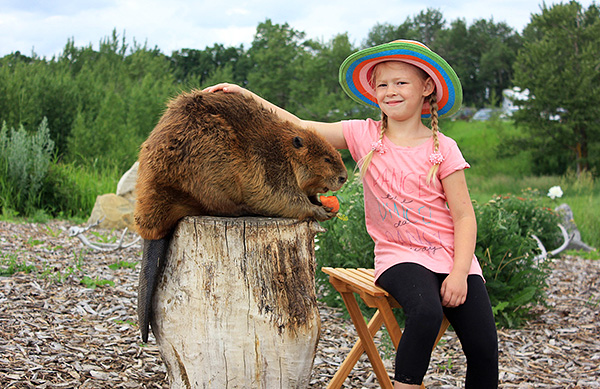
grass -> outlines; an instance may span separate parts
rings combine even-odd
[[[84,220],[88,218],[95,203],[97,195],[116,192],[117,184],[123,172],[115,167],[108,169],[101,169],[94,166],[90,167],[86,167],[70,163],[58,163],[51,166],[47,183],[47,188],[49,200],[47,212],[60,217],[72,219],[80,219]]]
[[[17,254],[3,254],[0,258],[0,276],[10,276],[16,273],[21,272],[26,273],[30,273],[35,271],[35,266],[26,263],[18,260]]]
[[[473,122],[459,121],[442,123],[442,132],[455,140],[458,144],[465,158],[471,165],[470,174],[480,177],[494,177],[498,176],[517,177],[531,176],[531,163],[529,154],[521,151],[510,155],[502,146],[503,138],[520,136],[520,132],[511,122],[496,120],[482,122]]]

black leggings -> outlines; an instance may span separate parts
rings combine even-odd
[[[460,341],[467,360],[467,370],[465,387],[483,389],[498,388],[498,344],[495,323],[488,295],[482,277],[475,275],[468,276],[468,291],[465,303],[455,308],[443,307],[441,303],[440,288],[447,274],[437,274],[417,264],[403,263],[394,266],[384,272],[378,279],[378,284],[394,297],[404,309],[406,319],[405,328],[397,350],[395,368],[395,381],[407,384],[421,384],[428,367],[431,354],[444,314],[452,325]]]

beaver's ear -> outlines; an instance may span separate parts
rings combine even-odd
[[[293,138],[293,145],[295,148],[299,148],[303,147],[303,139],[301,137],[297,136]]]

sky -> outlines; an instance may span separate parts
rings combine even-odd
[[[40,57],[50,58],[61,53],[69,39],[73,39],[77,47],[92,45],[96,50],[101,39],[111,36],[113,30],[130,45],[135,41],[150,48],[158,47],[164,54],[171,55],[173,51],[188,48],[202,50],[215,44],[249,48],[259,23],[268,19],[277,24],[287,23],[293,29],[305,33],[306,37],[326,41],[341,33],[348,33],[352,43],[357,46],[365,40],[370,29],[378,23],[398,25],[428,8],[438,9],[448,23],[459,18],[464,19],[469,26],[473,21],[482,19],[506,23],[519,33],[529,23],[531,15],[541,13],[542,0],[421,0],[417,1],[395,0],[306,0],[300,1],[290,0],[92,0],[0,0],[0,57],[18,51],[28,56],[34,52]],[[585,10],[592,4],[593,0],[578,0]],[[548,7],[561,1],[545,0]]]

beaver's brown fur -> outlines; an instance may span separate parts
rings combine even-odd
[[[143,253],[138,286],[138,318],[143,342],[147,342],[152,308],[152,300],[158,276],[165,259],[171,232],[179,219],[189,215],[236,216],[257,215],[278,217],[328,219],[335,215],[331,208],[324,207],[317,198],[317,194],[339,189],[347,178],[347,173],[339,153],[324,139],[314,132],[281,120],[273,113],[264,109],[255,102],[238,94],[192,92],[182,94],[170,102],[166,111],[140,150],[137,186],[137,197],[134,215],[138,233],[144,238]]]
[[[335,215],[318,203],[316,194],[340,188],[347,178],[347,173],[340,155],[329,143],[316,133],[281,120],[273,113],[264,109],[253,100],[238,94],[192,92],[182,94],[170,102],[167,110],[140,150],[135,219],[139,234],[145,239],[159,239],[166,235],[180,218],[189,215],[205,215],[228,216],[257,215],[325,220]]]

